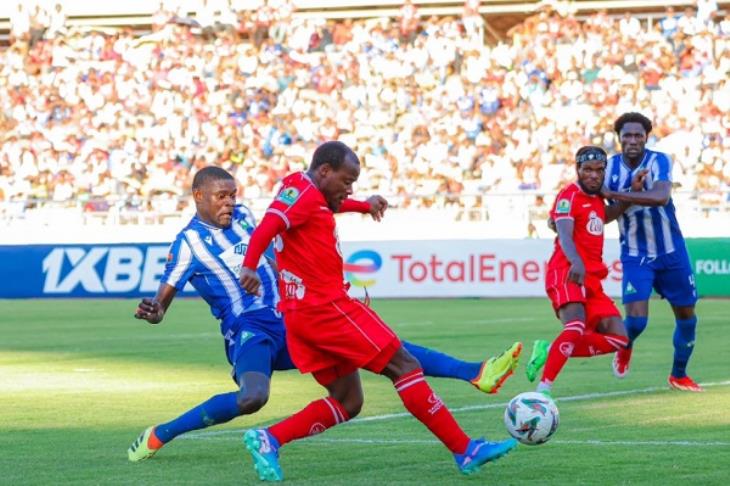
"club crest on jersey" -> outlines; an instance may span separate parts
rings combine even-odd
[[[570,211],[571,204],[569,200],[567,199],[563,199],[559,200],[556,206],[556,213],[561,214],[568,214]]]
[[[595,211],[591,211],[586,227],[588,232],[593,235],[603,235],[603,222],[600,218]]]
[[[618,179],[618,175],[614,175],[616,174],[612,175],[611,180],[611,181],[615,183]]]
[[[277,198],[280,201],[287,205],[291,205],[298,199],[299,195],[299,191],[293,187],[282,189]]]

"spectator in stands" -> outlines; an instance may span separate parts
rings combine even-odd
[[[480,5],[480,0],[466,0],[464,4],[462,16],[462,23],[464,27],[466,38],[469,43],[475,45],[482,45],[484,40],[484,32],[485,22],[479,11]]]
[[[129,30],[111,34],[64,31],[29,48],[27,35],[0,53],[0,104],[6,108],[0,119],[6,138],[0,145],[4,198],[106,196],[119,211],[142,206],[137,198],[152,197],[155,207],[170,208],[173,197],[190,189],[184,184],[198,168],[216,162],[235,175],[243,194],[270,197],[282,175],[303,166],[307,155],[319,141],[338,137],[364,154],[360,189],[393,194],[412,208],[420,205],[455,206],[456,200],[434,195],[439,188],[466,197],[486,191],[553,190],[573,173],[566,169],[574,144],[597,143],[612,148],[611,122],[617,112],[630,108],[652,112],[658,141],[675,159],[675,167],[687,175],[688,189],[711,182],[708,163],[719,181],[728,177],[715,160],[729,160],[727,141],[717,156],[717,142],[705,142],[710,133],[729,141],[730,111],[728,18],[713,30],[685,25],[695,13],[684,14],[682,27],[668,34],[663,20],[658,30],[626,19],[610,30],[612,19],[604,12],[581,21],[544,10],[511,30],[510,40],[490,47],[465,40],[457,18],[432,18],[415,23],[425,34],[402,39],[401,19],[344,20],[322,24],[294,17],[285,37],[263,32],[258,47],[249,41],[256,35],[254,23],[233,32],[212,28],[206,38],[187,25],[165,22],[153,36],[134,38]],[[463,215],[482,199],[463,199]],[[210,23],[225,15],[212,11]]]
[[[411,44],[413,41],[418,30],[419,24],[419,14],[417,6],[410,0],[406,0],[400,10],[399,26],[400,40],[403,44]]]

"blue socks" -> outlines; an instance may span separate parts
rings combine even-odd
[[[213,396],[205,402],[186,412],[172,421],[156,426],[155,431],[155,435],[164,443],[168,442],[179,435],[189,431],[204,428],[213,425],[227,422],[241,414],[236,401],[237,392],[232,392]]]
[[[631,347],[635,339],[644,331],[647,326],[648,321],[648,317],[638,317],[628,316],[624,319],[624,323],[629,339],[629,347]]]
[[[403,344],[405,349],[415,357],[420,363],[423,369],[424,375],[434,377],[454,378],[469,381],[476,378],[482,366],[482,362],[466,362],[434,350],[426,348],[404,341]]]
[[[683,320],[677,319],[673,340],[675,350],[674,355],[674,360],[671,375],[677,378],[686,377],[686,367],[694,348],[695,332],[697,321],[697,316]]]

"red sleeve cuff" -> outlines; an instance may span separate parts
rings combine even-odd
[[[366,201],[360,201],[348,198],[343,201],[338,211],[338,212],[342,213],[347,212],[370,213],[370,203]]]
[[[273,213],[267,213],[252,234],[242,265],[252,270],[256,270],[260,259],[262,255],[266,250],[269,244],[274,237],[286,229],[286,222],[280,217]]]

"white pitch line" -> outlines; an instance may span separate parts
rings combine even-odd
[[[730,447],[730,442],[722,441],[626,441],[619,440],[617,441],[586,440],[552,440],[551,444],[576,445],[613,446],[673,446],[696,447]],[[441,445],[440,441],[434,439],[428,440],[370,439],[358,439],[354,438],[342,439],[315,437],[307,439],[315,442],[338,443],[346,443],[355,444],[355,443],[384,445],[389,444],[402,444],[409,445],[426,444]]]
[[[683,447],[730,447],[730,442],[724,441],[687,441],[683,440],[663,441],[652,441],[600,440],[558,440],[551,440],[550,444],[569,445],[608,446],[660,446]],[[433,439],[389,439],[339,438],[309,437],[303,440],[320,443],[335,444],[357,444],[380,445],[441,445],[440,441]],[[198,440],[229,440],[226,438],[220,437],[204,436],[206,437],[197,437]]]
[[[563,402],[580,401],[631,395],[650,393],[660,391],[665,391],[670,392],[671,390],[666,387],[647,387],[647,388],[606,392],[584,394],[557,398],[558,405]],[[402,413],[384,414],[354,419],[342,425],[354,425],[359,423],[363,423],[411,417],[410,413],[404,412]],[[192,432],[179,438],[196,439],[224,435],[239,434],[243,433],[248,429],[230,429],[226,430]],[[452,413],[466,412],[507,407],[507,402],[495,403],[459,407],[450,409]],[[717,382],[705,383],[700,384],[705,388],[726,386],[730,385],[730,380]]]

